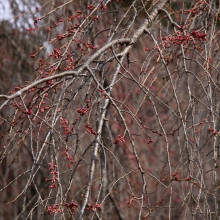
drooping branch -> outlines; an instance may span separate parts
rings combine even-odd
[[[108,93],[110,94],[111,92],[112,87],[111,85],[114,85],[116,79],[119,72],[119,70],[124,59],[130,51],[138,41],[143,35],[145,31],[149,26],[156,18],[160,9],[164,7],[167,2],[167,0],[160,0],[154,7],[154,8],[150,14],[149,18],[145,19],[144,23],[141,26],[133,35],[130,39],[129,45],[125,48],[121,54],[123,54],[123,55],[114,73],[110,84],[110,89]],[[95,163],[97,159],[99,146],[100,146],[100,135],[102,131],[105,118],[106,118],[106,114],[108,105],[109,105],[110,99],[106,99],[102,107],[103,111],[100,118],[97,133],[98,133],[92,157],[91,158],[91,163],[88,178],[88,182],[84,199],[82,207],[80,211],[80,215],[79,220],[82,220],[84,214],[85,208],[87,204],[90,192],[93,179],[93,177],[95,169]],[[139,218],[141,217],[139,214]]]

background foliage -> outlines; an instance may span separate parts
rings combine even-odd
[[[0,58],[0,72],[1,76],[0,99],[0,170],[0,213],[1,219],[218,219],[220,214],[219,173],[219,122],[220,118],[219,75],[219,2],[214,0],[172,1],[160,0],[148,1],[90,0],[70,1],[51,0],[46,2],[40,0],[24,1],[8,0],[11,10],[11,18],[1,21],[0,28],[1,53]]]

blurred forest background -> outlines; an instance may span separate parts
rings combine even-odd
[[[6,0],[0,2],[0,80],[0,220],[23,219],[185,219],[219,219],[220,213],[220,151],[219,147],[220,111],[220,59],[220,23],[219,18],[220,2],[216,0],[169,0],[76,0]]]

